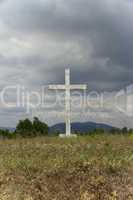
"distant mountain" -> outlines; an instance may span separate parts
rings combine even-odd
[[[0,127],[0,130],[9,130],[10,132],[14,132],[15,130],[15,128],[7,127]]]
[[[82,133],[89,131],[91,131],[95,129],[99,129],[110,130],[114,128],[115,128],[115,127],[105,124],[101,123],[89,122],[75,122],[70,124],[72,125],[71,126],[72,132],[84,132]],[[65,123],[59,123],[57,124],[56,124],[50,127],[49,130],[50,133],[57,133],[55,132],[65,133]],[[1,130],[9,130],[10,132],[14,132],[15,130],[15,128],[7,127],[0,127]]]
[[[114,128],[114,127],[111,126],[106,124],[101,123],[89,122],[82,122],[84,123],[78,122],[74,122],[76,123],[71,123],[71,126],[72,132],[84,132],[91,131],[95,129],[99,129],[110,130]],[[61,133],[65,133],[65,124],[63,123],[58,123],[60,124],[56,124],[50,127],[50,133],[60,132]]]

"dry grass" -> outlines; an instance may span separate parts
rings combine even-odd
[[[44,137],[29,139],[21,139],[0,141],[0,200],[105,200],[118,200],[116,199],[125,200],[133,200],[133,178],[132,180],[133,172],[133,136],[117,136],[97,135],[95,136],[89,136],[70,139],[63,139],[51,137],[52,138]]]

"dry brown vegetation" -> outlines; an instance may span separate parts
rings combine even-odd
[[[93,136],[87,136],[70,139],[62,139],[54,137],[45,137],[26,139],[4,140],[0,141],[0,200],[105,200],[133,200],[133,136],[131,135],[126,136],[114,135],[97,135]]]

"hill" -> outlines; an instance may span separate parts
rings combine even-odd
[[[82,133],[94,130],[95,129],[99,129],[110,130],[114,128],[114,127],[111,126],[106,124],[101,123],[89,122],[82,122],[84,123],[78,122],[74,122],[76,123],[71,123],[72,132],[82,132]],[[50,133],[61,132],[59,133],[64,133],[65,131],[65,124],[63,123],[60,123],[56,124],[50,127]]]

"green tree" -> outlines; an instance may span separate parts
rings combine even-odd
[[[32,122],[28,119],[24,119],[26,120],[20,120],[16,128],[16,134],[18,134],[22,136],[32,136],[33,134],[33,127]]]
[[[122,128],[122,132],[123,134],[127,134],[128,133],[128,129],[129,128],[126,127]]]
[[[37,135],[48,135],[48,125],[46,123],[42,122],[36,117],[34,117],[33,124],[33,130],[36,136]]]

